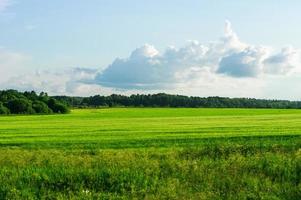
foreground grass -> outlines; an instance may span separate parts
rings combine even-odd
[[[0,117],[0,199],[187,199],[301,199],[301,110],[259,110],[237,109],[104,109],[102,110],[75,110],[69,115],[33,116]]]

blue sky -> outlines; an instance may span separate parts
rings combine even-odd
[[[294,57],[291,62],[292,55],[298,54],[301,47],[301,26],[299,26],[301,2],[297,0],[284,1],[264,0],[247,0],[243,1],[231,0],[226,1],[216,0],[167,0],[163,1],[115,0],[53,0],[49,1],[33,0],[0,0],[0,70],[3,82],[0,81],[0,88],[8,88],[46,90],[54,94],[88,95],[96,93],[145,93],[161,91],[199,96],[210,95],[235,96],[252,96],[260,98],[282,98],[297,99],[301,97],[299,94],[276,92],[279,80],[283,82],[282,87],[289,87],[299,81],[297,73],[293,70],[293,78],[286,74],[291,69],[301,67]],[[187,50],[195,48],[199,51],[202,45],[211,50],[227,48],[223,46],[211,47],[213,43],[224,41],[225,34],[224,29],[225,19],[231,22],[234,35],[240,43],[236,47],[232,46],[210,58],[210,64],[208,55],[194,54],[187,54]],[[192,90],[190,85],[183,85],[188,81],[182,77],[178,78],[179,74],[197,74],[192,70],[197,70],[199,77],[194,77],[198,83],[193,82],[189,84],[198,86]],[[172,53],[175,58],[166,57],[170,45],[178,49]],[[144,60],[130,55],[137,50],[143,52]],[[229,88],[211,80],[216,79],[229,83]],[[150,51],[159,51],[154,57],[149,55]],[[59,86],[55,83],[62,79],[67,80]],[[198,41],[199,46],[193,46],[191,40]],[[149,62],[161,62],[161,65],[152,63],[148,66]],[[210,74],[206,74],[204,67],[208,68]],[[116,62],[115,58],[123,58],[120,62]],[[240,89],[241,84],[245,85],[244,91]],[[200,60],[196,61],[200,56],[207,57]],[[47,83],[40,83],[44,77]],[[191,75],[187,75],[186,79],[192,79]],[[52,89],[44,85],[54,85]],[[261,50],[262,46],[270,50]],[[245,59],[254,61],[249,61],[246,66]],[[252,90],[247,94],[245,90]],[[187,56],[192,58],[187,60]],[[213,57],[217,59],[212,61]]]

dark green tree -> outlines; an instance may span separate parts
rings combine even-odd
[[[6,115],[10,113],[9,109],[8,108],[4,106],[2,102],[0,102],[0,115]]]
[[[12,114],[34,114],[35,112],[35,111],[32,107],[32,105],[30,101],[26,99],[15,99],[8,102],[7,106]]]
[[[52,111],[44,102],[36,100],[37,101],[35,101],[32,103],[32,107],[35,111],[37,113],[44,114],[48,114],[52,113]]]
[[[48,100],[48,105],[51,110],[56,113],[60,113],[65,114],[70,112],[69,108],[65,105],[62,103],[61,103],[55,99],[54,98],[50,98],[49,102]]]

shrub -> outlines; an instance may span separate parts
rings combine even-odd
[[[69,108],[65,105],[52,98],[48,101],[48,105],[51,110],[56,113],[60,113],[65,114],[70,112]]]
[[[2,102],[0,102],[0,114],[5,115],[9,114],[10,112],[8,108],[4,106]]]
[[[28,92],[19,92],[15,90],[0,90],[0,115],[12,113],[13,114],[36,114],[34,113],[43,114],[47,114],[55,112],[56,113],[69,113],[69,107],[62,102],[65,99],[59,99],[57,100],[53,98],[49,97],[47,93],[41,92],[38,96],[34,91]]]
[[[35,112],[35,111],[32,107],[31,102],[25,99],[15,99],[8,102],[8,107],[11,113],[16,114],[34,114]]]
[[[47,114],[52,113],[52,111],[44,102],[40,101],[34,101],[32,105],[32,106],[36,113]]]

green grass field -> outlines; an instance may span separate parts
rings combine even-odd
[[[143,108],[114,108],[112,109],[99,109],[73,110],[71,114],[62,115],[0,116],[0,199],[301,199],[301,110],[235,109]]]

